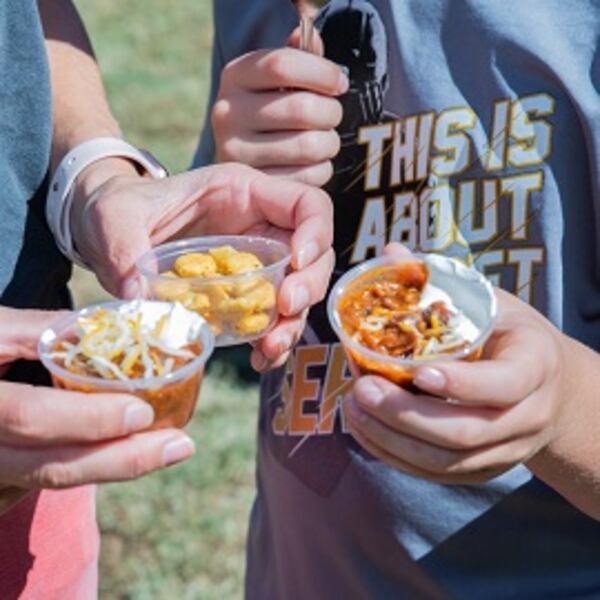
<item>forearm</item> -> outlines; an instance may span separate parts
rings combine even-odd
[[[560,423],[551,442],[528,463],[529,468],[539,477],[578,508],[594,518],[600,520],[600,437],[597,433],[600,429],[600,356],[592,350],[573,340],[567,338],[565,355],[567,358],[565,384],[565,406]]]
[[[50,169],[52,173],[67,153],[78,145],[87,140],[99,137],[121,137],[120,128],[109,107],[100,72],[86,31],[72,0],[37,0],[45,36],[51,77],[53,108],[53,139]],[[75,240],[82,210],[91,192],[116,175],[135,175],[137,171],[132,163],[124,159],[115,158],[102,160],[85,170],[77,181],[71,221]]]
[[[109,108],[99,70],[84,26],[71,0],[39,0],[38,3],[44,31],[49,62],[52,88],[54,132],[52,154],[52,167],[55,168],[62,158],[71,148],[88,139],[101,136],[121,136],[120,129]]]

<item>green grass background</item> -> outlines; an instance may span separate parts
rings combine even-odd
[[[188,430],[197,443],[198,453],[190,462],[132,483],[103,486],[99,491],[99,515],[102,537],[100,596],[109,599],[222,599],[242,597],[244,550],[248,516],[254,492],[254,466],[257,387],[239,382],[234,371],[216,361],[204,382],[198,410]],[[202,124],[209,84],[212,31],[211,0],[76,0],[93,42],[103,73],[111,104],[128,140],[153,151],[173,172],[184,170],[190,163]],[[105,297],[92,276],[77,270],[71,284],[78,304],[87,304]]]

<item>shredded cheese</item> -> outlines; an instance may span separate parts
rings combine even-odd
[[[162,315],[152,326],[144,325],[141,310],[132,316],[126,316],[118,312],[101,309],[89,317],[80,319],[77,324],[78,339],[74,341],[62,341],[51,355],[52,359],[61,362],[69,371],[113,380],[128,381],[135,379],[167,375],[175,369],[178,360],[190,361],[197,355],[189,349],[173,347],[160,338],[169,320],[169,314]]]

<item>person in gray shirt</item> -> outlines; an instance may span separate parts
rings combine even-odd
[[[251,515],[246,582],[248,598],[595,598],[600,596],[600,448],[597,436],[600,332],[599,54],[600,8],[593,0],[530,2],[332,0],[317,17],[324,59],[284,45],[298,46],[297,17],[290,2],[279,0],[216,1],[212,117],[197,149],[196,164],[237,159],[276,175],[326,186],[334,201],[336,279],[351,266],[385,251],[387,243],[401,243],[411,250],[442,253],[471,261],[499,287],[500,320],[482,362],[421,369],[416,378],[420,394],[406,392],[381,379],[365,378],[352,385],[340,344],[329,327],[323,306],[316,306],[287,365],[263,376],[258,427],[257,498]],[[456,398],[460,404],[441,403],[431,396]],[[277,366],[254,354],[257,367]]]

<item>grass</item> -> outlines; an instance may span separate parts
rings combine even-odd
[[[254,493],[255,426],[258,390],[236,379],[236,373],[215,361],[205,380],[197,413],[187,431],[197,442],[198,454],[192,461],[132,483],[104,486],[99,491],[99,518],[102,534],[100,595],[106,599],[224,599],[241,597],[244,566],[244,551],[248,514]],[[111,105],[128,141],[151,150],[174,172],[183,171],[190,163],[203,120],[209,82],[210,52],[212,40],[211,1],[203,0],[75,0],[87,26],[102,69]],[[78,305],[88,304],[106,297],[92,275],[76,270],[71,286]]]

